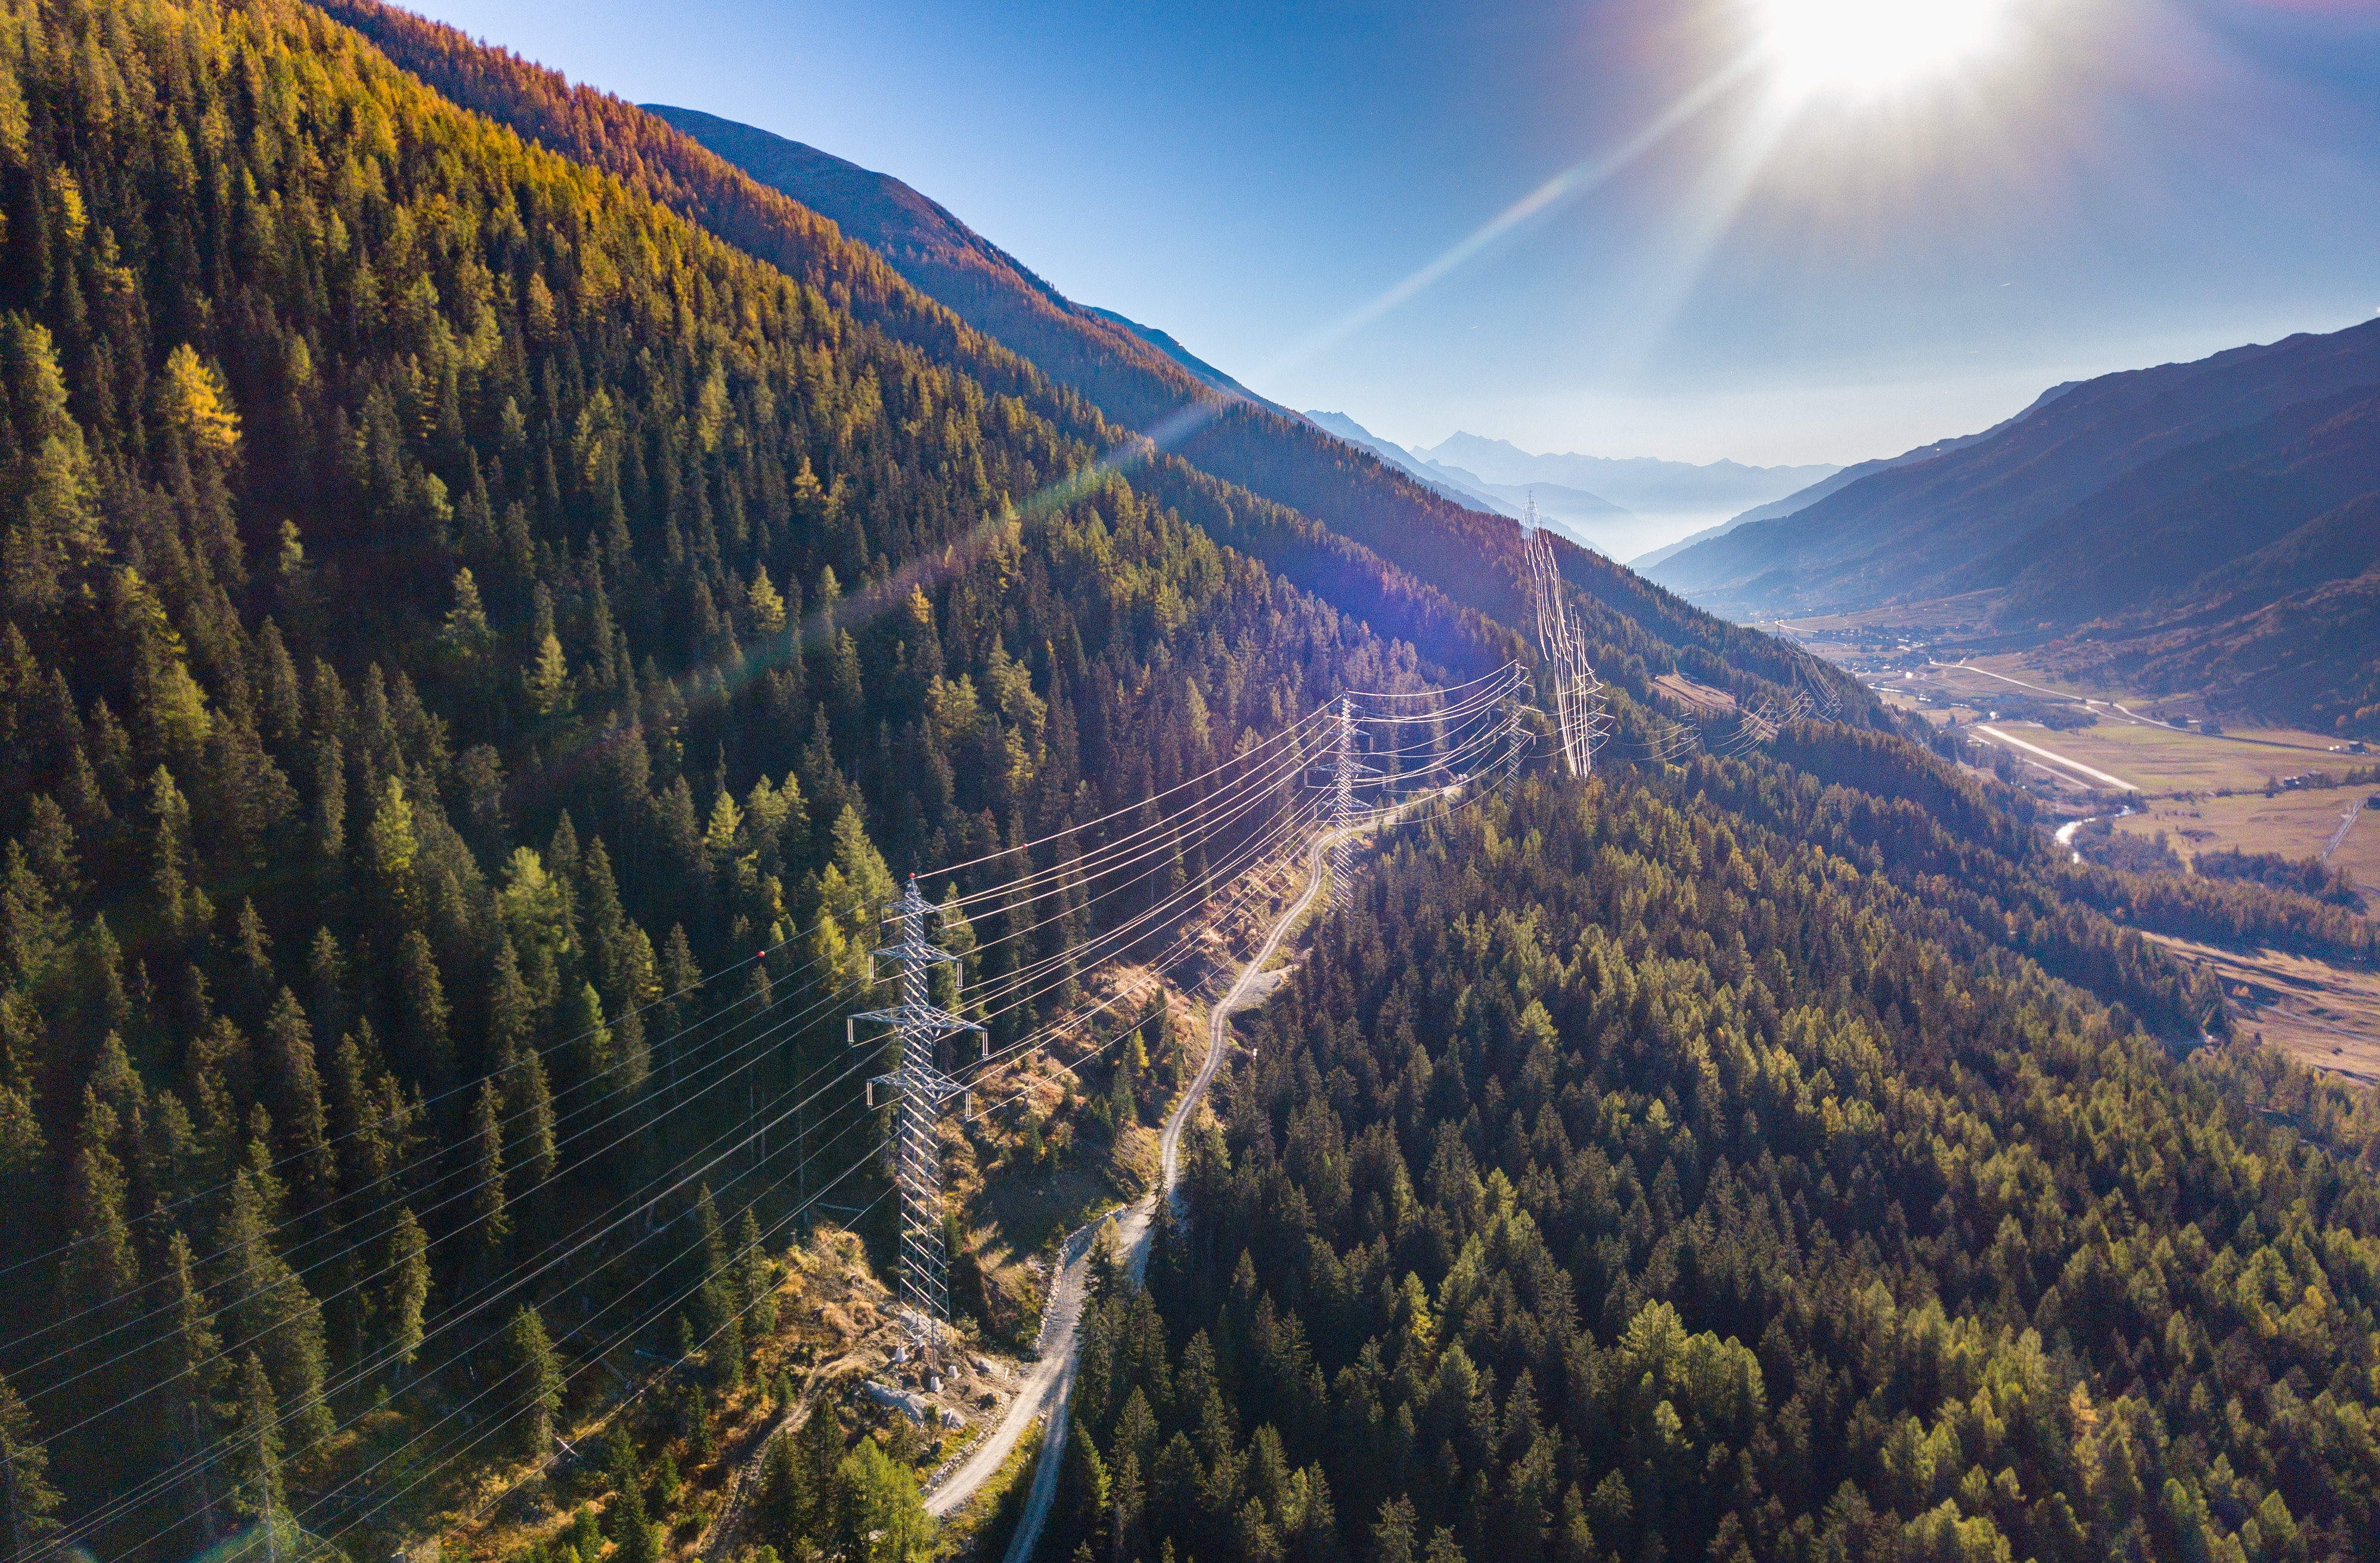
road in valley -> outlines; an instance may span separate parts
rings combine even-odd
[[[1975,730],[2014,748],[2031,753],[2071,771],[2122,791],[2138,793],[2141,789],[2136,784],[2041,746],[2015,737],[1992,725],[1977,723]]]
[[[1054,1497],[1062,1461],[1091,1246],[1100,1227],[1112,1220],[1119,1253],[1135,1279],[1145,1272],[1157,1199],[1171,1198],[1178,1177],[1180,1141],[1224,1058],[1232,1014],[1263,1000],[1280,981],[1266,970],[1288,934],[1311,906],[1323,885],[1322,853],[1342,835],[1366,833],[1382,823],[1377,818],[1342,831],[1325,832],[1310,846],[1305,887],[1272,923],[1263,942],[1209,1012],[1208,1048],[1198,1071],[1165,1121],[1160,1142],[1160,1170],[1158,1189],[1141,1200],[1072,1232],[1061,1250],[1061,1267],[1037,1338],[1038,1358],[999,1424],[925,1501],[927,1510],[940,1520],[958,1510],[1000,1470],[1037,1419],[1042,1427],[1039,1459],[1026,1503],[1003,1563],[1024,1563],[1038,1541]]]

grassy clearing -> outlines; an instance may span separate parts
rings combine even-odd
[[[2128,778],[2150,794],[2261,790],[2268,780],[2317,769],[2343,773],[2350,757],[2329,755],[2325,749],[2303,743],[2277,747],[2297,735],[2258,731],[2213,737],[2179,729],[2103,721],[2096,727],[2061,732],[2008,723],[1997,723],[2031,742],[2091,766]]]
[[[2261,793],[2154,802],[2141,813],[2113,822],[2117,830],[2144,838],[2164,831],[2172,848],[2187,861],[2194,854],[2233,849],[2250,853],[2273,853],[2295,859],[2317,854],[2334,833],[2350,804],[2360,806],[2375,788],[2367,787],[2283,793],[2267,799]],[[2349,870],[2366,891],[2380,891],[2380,813],[2362,808],[2355,826],[2329,864]]]
[[[2342,966],[2275,950],[2240,951],[2151,934],[2183,961],[2214,972],[2240,1012],[2244,1029],[2318,1071],[2338,1072],[2364,1084],[2380,1084],[2380,972]]]

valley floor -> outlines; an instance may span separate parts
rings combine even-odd
[[[2154,934],[2149,936],[2188,963],[2214,972],[2237,1009],[2240,1031],[2283,1049],[2317,1072],[2340,1074],[2362,1085],[2380,1084],[2380,972],[2350,967],[2276,950],[2238,951]]]

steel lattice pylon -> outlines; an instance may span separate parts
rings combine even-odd
[[[897,963],[899,1003],[893,1008],[854,1014],[847,1021],[847,1042],[859,1047],[856,1027],[862,1021],[890,1025],[899,1043],[896,1070],[868,1081],[868,1101],[872,1108],[879,1084],[897,1094],[898,1107],[891,1144],[900,1203],[900,1292],[903,1321],[922,1356],[939,1356],[948,1325],[949,1308],[940,1185],[938,1124],[941,1106],[966,1088],[937,1068],[936,1041],[951,1032],[984,1029],[929,1003],[928,974],[935,963],[955,963],[958,958],[926,942],[926,917],[930,910],[913,876],[887,919],[898,927],[897,942],[877,948],[871,958],[871,982],[877,960]]]
[[[1329,852],[1330,883],[1328,899],[1333,910],[1348,905],[1354,860],[1353,826],[1356,817],[1353,790],[1358,779],[1378,774],[1355,757],[1356,733],[1351,697],[1341,697],[1337,737],[1330,767],[1333,793],[1330,827],[1335,832]]]
[[[1523,524],[1524,550],[1539,646],[1550,672],[1558,736],[1565,763],[1572,776],[1591,775],[1595,752],[1605,733],[1608,723],[1601,685],[1585,651],[1584,636],[1561,588],[1559,569],[1544,527],[1539,525],[1533,495],[1528,500]]]

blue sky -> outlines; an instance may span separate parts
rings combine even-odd
[[[1987,42],[1915,79],[1807,81],[1783,63],[1809,17],[1876,0],[1596,0],[1569,4],[1305,5],[674,0],[431,0],[427,12],[633,101],[676,103],[752,123],[908,180],[1075,297],[1144,320],[1278,401],[1344,411],[1389,438],[1427,445],[1461,427],[1536,449],[1761,462],[1852,461],[1989,425],[2054,382],[2354,322],[2380,312],[2380,0],[1912,0],[2001,8]],[[1567,170],[1559,195],[1410,291],[1400,289]]]

